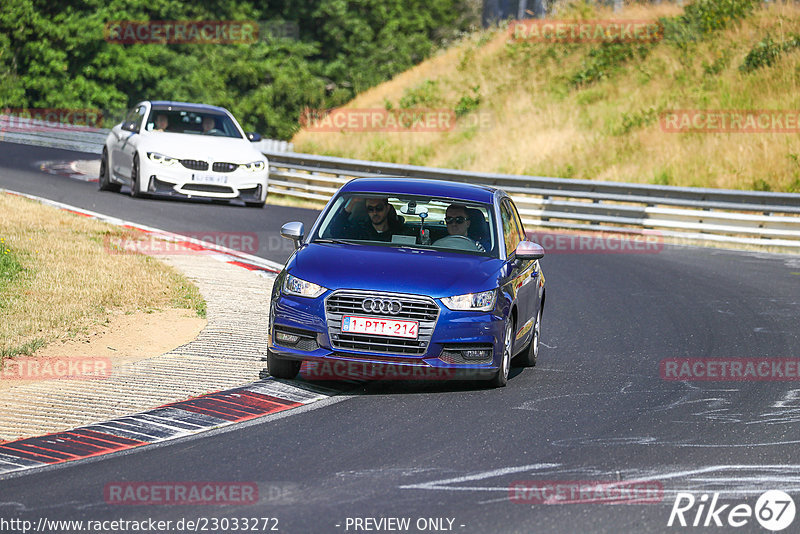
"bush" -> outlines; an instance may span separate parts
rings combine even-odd
[[[427,80],[415,87],[406,90],[399,102],[400,109],[407,109],[417,107],[423,107],[432,108],[442,104],[443,100],[440,91],[438,81],[431,80]]]
[[[743,72],[751,72],[760,68],[772,66],[780,57],[785,52],[796,48],[800,48],[800,36],[794,35],[789,39],[780,43],[776,43],[769,34],[756,44],[748,53],[739,69]]]
[[[461,117],[473,111],[478,108],[481,102],[480,91],[480,86],[474,86],[472,89],[472,95],[463,95],[455,107],[455,112],[457,117]]]

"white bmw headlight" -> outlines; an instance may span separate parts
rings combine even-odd
[[[489,311],[494,308],[496,299],[496,290],[483,291],[485,292],[464,294],[450,297],[446,297],[441,299],[447,308],[454,310],[483,311]]]
[[[244,168],[252,172],[261,171],[265,169],[265,161],[255,161],[249,163],[243,164]]]
[[[291,275],[287,275],[284,282],[283,289],[285,293],[293,295],[311,298],[316,298],[323,294],[328,289],[324,287],[298,278]]]
[[[169,166],[179,163],[179,159],[169,157],[155,152],[148,152],[147,155],[148,159],[154,162]]]

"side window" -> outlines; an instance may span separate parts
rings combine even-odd
[[[508,201],[504,201],[501,206],[501,217],[507,256],[514,252],[520,240],[519,230],[515,221],[514,218],[513,208],[510,208]]]
[[[513,201],[508,201],[512,209],[512,211],[516,225],[517,225],[520,237],[521,240],[525,240],[528,238],[526,233],[518,211]]]

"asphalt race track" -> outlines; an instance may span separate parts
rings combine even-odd
[[[656,253],[550,254],[542,261],[548,287],[539,365],[532,369],[513,369],[507,388],[487,391],[471,383],[374,382],[310,407],[163,444],[28,472],[0,480],[0,517],[21,519],[130,520],[196,520],[200,518],[276,518],[279,532],[365,532],[382,518],[410,518],[410,528],[385,531],[523,532],[612,532],[729,531],[728,512],[736,504],[754,505],[765,490],[782,490],[800,496],[800,381],[682,381],[661,379],[660,362],[668,358],[800,358],[800,257],[670,246]],[[97,192],[97,185],[39,172],[36,161],[88,158],[85,154],[0,142],[0,187],[33,194],[174,232],[217,231],[258,233],[260,256],[282,263],[292,249],[277,236],[281,223],[292,220],[313,223],[315,211],[273,206],[260,210],[212,203],[130,199],[127,195]],[[256,504],[201,506],[138,506],[106,504],[103,490],[108,484],[125,482],[234,481],[258,484],[260,498]],[[518,501],[508,489],[518,482],[615,481],[650,481],[663,489],[659,502],[642,504],[583,502],[552,504]],[[667,525],[677,492],[719,496],[724,527],[686,528]],[[738,532],[766,532],[752,516]],[[690,525],[698,508],[685,512]],[[237,532],[229,526],[208,531]],[[797,531],[798,517],[787,531]]]

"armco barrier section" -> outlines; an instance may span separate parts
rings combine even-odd
[[[651,233],[680,240],[756,245],[800,250],[800,194],[694,188],[473,172],[407,165],[383,163],[287,152],[265,152],[271,163],[270,192],[284,195],[326,201],[343,184],[353,178],[366,176],[411,177],[456,181],[500,187],[513,196],[525,224],[546,228],[623,233]]]
[[[487,173],[355,160],[290,152],[293,146],[285,141],[263,140],[257,145],[269,159],[271,166],[269,193],[325,202],[342,185],[354,177],[371,176],[417,177],[497,186],[512,194],[525,224],[545,228],[622,233],[655,233],[660,236],[682,240],[743,244],[800,250],[800,194],[680,187]],[[108,130],[83,128],[75,129],[46,127],[39,128],[0,130],[0,140],[75,150],[99,154]]]

